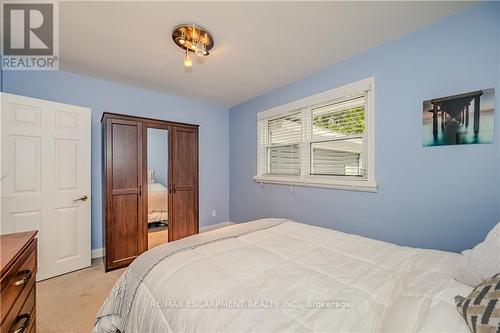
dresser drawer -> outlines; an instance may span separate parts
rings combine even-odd
[[[36,312],[37,311],[33,310],[31,319],[30,320],[30,325],[26,331],[26,332],[31,333],[36,333],[36,319],[35,314],[36,316]]]
[[[1,332],[10,333],[27,333],[34,329],[35,325],[35,287],[33,284],[28,295],[18,310],[15,304],[11,312],[16,312],[14,313],[9,313],[5,321],[1,327]]]
[[[19,259],[4,276],[1,281],[1,300],[2,304],[1,311],[1,322],[2,332],[6,329],[10,327],[7,322],[13,323],[18,313],[27,302],[27,299],[31,293],[34,295],[34,288],[36,277],[37,252],[36,249],[37,245],[36,241],[30,245]]]

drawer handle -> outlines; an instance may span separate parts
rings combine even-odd
[[[9,331],[12,333],[23,333],[29,325],[30,321],[30,314],[22,314],[17,317],[15,322],[11,330]]]
[[[18,280],[15,283],[14,281],[14,285],[19,286],[26,284],[31,278],[32,276],[32,271],[30,270],[24,270],[17,273],[20,275],[24,275],[22,279]]]

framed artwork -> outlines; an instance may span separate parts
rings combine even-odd
[[[492,143],[494,139],[494,88],[476,91],[457,95],[438,98],[427,100],[423,102],[423,147],[446,145],[471,144]]]

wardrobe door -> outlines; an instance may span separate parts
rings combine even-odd
[[[106,122],[105,135],[105,153],[106,222],[106,271],[117,268],[126,266],[145,250],[143,221],[142,200],[142,122],[130,120],[107,118]]]
[[[198,132],[198,128],[175,126],[172,130],[171,150],[173,154],[171,161],[171,202],[169,216],[172,216],[169,222],[169,241],[178,239],[198,233]]]

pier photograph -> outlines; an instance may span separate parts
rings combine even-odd
[[[485,89],[446,97],[442,97],[429,100],[423,102],[423,147],[432,146],[466,144],[492,143],[494,139],[494,89]]]

